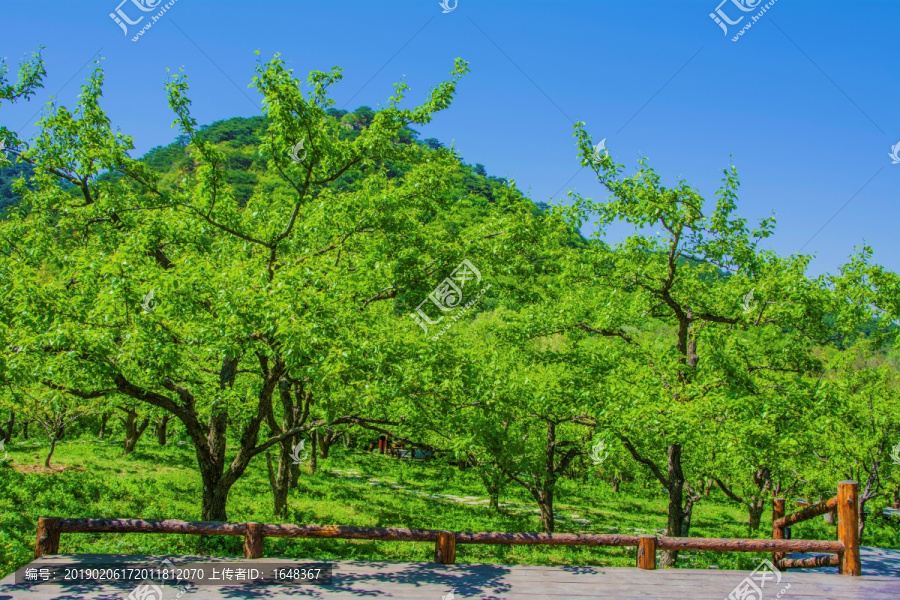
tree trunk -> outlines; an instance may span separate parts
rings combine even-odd
[[[28,433],[28,429],[30,422],[29,420],[25,420],[22,425],[23,429],[23,437],[24,441],[29,439]]]
[[[44,466],[47,468],[50,468],[50,462],[56,446],[57,440],[56,436],[50,436],[50,444],[49,451],[44,462]]]
[[[514,471],[505,471],[504,474],[510,479],[518,482],[530,492],[537,503],[541,517],[542,529],[551,534],[555,529],[553,502],[555,485],[561,473],[565,473],[573,461],[580,454],[577,443],[566,441],[557,441],[556,434],[556,422],[548,421],[544,464],[539,475],[532,474],[531,480],[523,480]],[[563,447],[570,447],[560,459],[557,453],[557,449]]]
[[[748,523],[751,532],[758,532],[760,527],[761,517],[764,511],[765,505],[765,496],[751,498],[748,504]]]
[[[103,439],[104,435],[106,431],[107,424],[109,417],[109,413],[104,412],[101,416],[101,420],[98,435],[98,439]]]
[[[227,496],[230,486],[225,484],[225,462],[227,415],[217,401],[213,406],[209,422],[208,434],[206,443],[208,451],[208,455],[202,458],[198,457],[205,466],[201,464],[201,474],[203,481],[202,516],[203,520],[223,521],[227,520],[226,504]]]
[[[273,493],[274,507],[274,515],[277,517],[287,518],[287,501],[291,480],[290,466],[291,462],[289,451],[287,452],[283,445],[279,444],[279,457],[277,468],[274,468],[270,453],[266,453],[268,476]]]
[[[320,450],[320,458],[324,459],[328,459],[331,446],[344,436],[344,432],[340,431],[335,431],[329,428],[327,428],[325,432],[320,436],[318,441]]]
[[[308,475],[315,475],[317,468],[317,451],[318,431],[313,429],[310,436],[310,440],[311,446],[308,464]]]
[[[129,455],[134,449],[138,441],[148,426],[150,421],[149,417],[145,417],[142,421],[138,422],[137,419],[138,416],[136,411],[132,409],[123,409],[126,414],[126,418],[121,419],[125,428],[125,435],[123,456]]]
[[[489,507],[491,511],[498,512],[499,510],[499,500],[500,492],[498,488],[495,488],[488,490],[489,496]]]
[[[297,434],[283,439],[278,444],[278,462],[275,466],[267,452],[267,466],[270,484],[272,488],[275,516],[287,517],[287,499],[289,490],[296,487],[300,473],[300,465],[294,463],[292,456],[294,447],[300,442],[301,436]],[[303,387],[302,382],[291,382],[285,379],[278,382],[279,394],[283,411],[281,424],[279,425],[273,416],[268,417],[269,428],[273,435],[302,426],[308,417],[313,395]],[[314,456],[316,448],[312,447],[309,455]]]
[[[687,492],[687,496],[682,511],[682,528],[681,535],[684,537],[689,537],[690,532],[693,508],[696,502],[702,497],[702,487],[700,488],[701,492],[697,493],[690,485],[685,484],[685,488]]]
[[[621,478],[617,476],[613,478],[612,483],[612,489],[614,493],[619,493],[620,490]]]
[[[5,444],[10,442],[12,438],[15,421],[15,413],[10,410],[10,415],[5,424],[6,425],[0,428],[0,440]]]
[[[683,530],[684,518],[683,504],[684,498],[684,487],[685,483],[681,463],[682,446],[678,444],[674,444],[668,447],[668,502],[666,535],[672,537],[680,537],[684,534]],[[676,566],[678,552],[674,549],[661,552],[661,566],[671,568]]]
[[[748,509],[748,527],[751,534],[759,530],[761,520],[761,516],[764,510],[768,493],[772,489],[773,485],[769,469],[765,467],[760,467],[755,470],[752,477],[757,491],[753,495],[746,497],[742,497],[737,494],[727,485],[722,480],[717,478],[713,478],[725,495],[734,501],[746,505]]]
[[[865,506],[867,502],[870,498],[866,498],[865,496],[860,496],[858,503],[859,504],[858,511],[859,518],[858,527],[858,534],[860,541],[862,538],[866,522]]]
[[[881,451],[871,464],[869,471],[866,485],[859,497],[859,506],[858,510],[859,516],[858,531],[859,539],[862,540],[864,530],[866,521],[865,508],[866,503],[870,500],[882,494],[879,492],[881,485],[881,481],[879,476],[880,460],[881,455],[884,451],[885,446],[882,445]]]
[[[535,490],[532,494],[536,501],[540,510],[541,524],[544,531],[548,533],[553,533],[555,526],[553,503],[553,489],[542,488]]]
[[[243,473],[249,463],[249,458],[241,461],[237,456],[229,469],[225,469],[225,431],[226,421],[224,413],[211,416],[207,448],[196,451],[201,468],[201,475],[203,482],[203,492],[201,508],[202,520],[219,521],[227,521],[226,503],[230,489]],[[248,438],[257,436],[256,427],[250,426],[242,435],[242,443]],[[240,456],[243,452],[243,446],[239,451]]]
[[[663,485],[667,492],[668,499],[666,535],[670,537],[685,537],[689,536],[693,508],[695,503],[702,498],[703,493],[706,482],[701,480],[696,492],[686,481],[683,473],[682,462],[682,446],[678,444],[671,444],[667,449],[667,472],[665,476],[656,463],[640,454],[633,444],[624,436],[619,436],[625,447],[636,461],[648,467],[657,481]],[[661,553],[661,564],[665,567],[676,567],[678,550],[666,550]],[[651,480],[645,477],[645,482]],[[684,497],[687,489],[688,495]]]
[[[169,412],[182,422],[193,445],[202,481],[201,520],[227,521],[227,501],[230,488],[243,476],[253,457],[284,439],[279,437],[259,446],[260,427],[266,420],[277,429],[272,416],[272,395],[286,371],[286,365],[280,357],[257,353],[264,378],[258,393],[257,411],[242,425],[236,453],[230,464],[226,466],[226,435],[229,422],[227,404],[224,399],[237,374],[240,356],[224,356],[219,376],[220,393],[213,399],[207,422],[203,424],[196,409],[196,400],[190,390],[167,378],[163,379],[162,386],[179,397],[177,402],[167,395],[132,384],[121,372],[116,374],[115,381],[118,392]],[[277,432],[276,436],[287,432]]]
[[[208,494],[206,485],[204,485],[204,494],[202,508],[203,521],[227,521],[227,500],[231,485],[226,486],[214,485]]]
[[[751,496],[747,502],[748,506],[748,524],[751,533],[759,531],[761,518],[765,505],[765,500],[767,493],[772,487],[773,483],[771,477],[771,473],[767,467],[760,467],[753,473],[753,480],[757,490],[757,494]]]
[[[157,421],[155,427],[155,431],[158,443],[161,446],[165,446],[167,443],[167,426],[168,422],[171,417],[170,415],[162,415]]]
[[[289,464],[290,480],[290,486],[292,489],[297,487],[299,479],[301,473],[299,464]]]
[[[300,465],[294,463],[291,455],[297,438],[292,437],[282,440],[278,445],[278,457],[277,464],[274,464],[267,451],[267,467],[270,484],[273,493],[274,511],[274,516],[287,517],[287,498],[290,489],[296,487],[300,472]]]
[[[499,511],[499,498],[502,491],[505,486],[510,480],[499,467],[497,464],[490,464],[478,463],[471,455],[468,460],[474,464],[478,464],[477,468],[479,476],[484,486],[489,498],[489,508],[494,511]]]

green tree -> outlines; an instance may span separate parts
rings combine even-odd
[[[896,361],[887,357],[867,340],[860,340],[856,345],[842,352],[835,352],[829,363],[829,371],[822,388],[815,418],[812,424],[817,434],[816,455],[818,459],[808,472],[819,487],[835,489],[838,481],[850,479],[860,482],[859,508],[860,512],[859,533],[863,534],[866,522],[865,509],[868,502],[885,494],[888,483],[897,483],[896,468],[890,456],[895,444],[900,443],[900,370]]]
[[[823,319],[814,302],[818,288],[804,277],[808,257],[781,258],[758,247],[759,241],[772,235],[775,220],[766,218],[753,230],[736,213],[739,182],[735,168],[726,169],[715,203],[710,207],[701,194],[682,179],[672,188],[662,185],[660,176],[642,159],[635,174],[627,177],[608,153],[594,147],[582,123],[575,126],[583,165],[592,169],[611,197],[602,203],[576,197],[572,212],[578,221],[593,220],[599,232],[618,219],[636,228],[626,240],[605,252],[601,244],[586,256],[586,264],[572,266],[582,272],[573,283],[586,289],[573,294],[582,304],[570,307],[570,325],[619,342],[622,361],[601,387],[609,399],[600,427],[614,430],[633,458],[664,486],[669,497],[667,536],[688,536],[692,512],[710,475],[702,454],[714,446],[713,417],[727,397],[750,397],[746,379],[733,376],[744,367],[749,374],[774,370],[802,370],[807,361],[805,346],[785,350],[783,336],[773,335],[780,341],[754,353],[763,362],[747,366],[741,365],[739,347],[747,330],[769,329],[780,334],[789,328],[808,329]],[[678,553],[666,552],[662,562],[673,566]]]
[[[44,468],[51,468],[51,460],[55,451],[57,443],[65,438],[67,429],[79,419],[91,413],[94,409],[93,403],[83,399],[75,398],[58,390],[48,389],[36,389],[19,386],[9,386],[10,392],[8,396],[4,396],[3,401],[10,408],[14,408],[29,416],[29,420],[36,423],[42,430],[48,441],[48,450],[44,462]]]
[[[864,245],[838,273],[826,278],[833,293],[829,307],[834,343],[823,349],[822,358],[826,368],[816,395],[816,403],[810,417],[810,431],[814,432],[812,455],[816,458],[805,473],[807,479],[813,482],[811,491],[833,490],[839,480],[853,479],[860,482],[860,535],[864,532],[866,503],[896,489],[900,480],[891,455],[900,444],[900,362],[892,349],[897,333],[896,321],[900,313],[900,277],[871,262],[872,249]]]
[[[328,113],[327,89],[341,79],[339,70],[310,74],[311,91],[307,96],[279,57],[258,66],[255,84],[263,95],[268,124],[259,150],[267,166],[247,203],[239,202],[226,178],[223,151],[203,137],[190,113],[186,77],[173,75],[167,90],[180,130],[190,139],[191,169],[161,176],[128,155],[132,140],[114,131],[99,104],[103,74],[95,69],[73,112],[56,106],[41,120],[41,131],[32,147],[18,154],[34,168],[31,190],[19,185],[22,202],[0,225],[6,247],[0,284],[6,322],[21,351],[11,376],[20,384],[65,390],[70,396],[93,397],[120,394],[168,412],[181,421],[193,445],[203,483],[202,519],[225,520],[228,492],[256,456],[300,432],[295,428],[268,436],[260,434],[273,412],[273,394],[307,361],[318,363],[329,336],[340,329],[344,318],[368,304],[396,297],[397,284],[420,275],[407,233],[398,226],[411,211],[447,206],[445,175],[453,164],[451,157],[421,160],[423,148],[394,143],[400,131],[412,123],[424,124],[449,104],[467,64],[457,60],[451,80],[434,88],[425,104],[413,109],[400,109],[405,85],[354,139],[342,139],[340,126]],[[414,165],[401,181],[390,181],[384,174],[386,159],[402,159]],[[353,187],[341,189],[334,182],[353,169],[361,173]],[[226,460],[226,433],[235,427],[236,453]],[[307,154],[297,164],[288,153],[302,139]],[[60,188],[60,177],[76,186],[72,194]]]
[[[23,99],[27,100],[36,93],[36,90],[43,87],[43,79],[46,75],[46,70],[42,54],[43,46],[36,52],[32,53],[31,58],[19,64],[19,71],[16,83],[10,82],[7,76],[9,68],[5,58],[0,59],[0,107],[3,100],[12,103]]]
[[[546,347],[539,341],[519,346],[509,342],[517,334],[509,332],[503,321],[515,317],[510,311],[499,310],[483,315],[434,341],[435,348],[430,356],[419,355],[401,367],[406,373],[416,369],[416,382],[405,381],[404,395],[412,400],[406,404],[403,433],[421,444],[451,452],[462,462],[473,467],[485,486],[491,507],[498,508],[501,489],[511,481],[528,491],[540,511],[541,527],[548,532],[555,531],[554,504],[558,480],[583,452],[591,424],[584,422],[586,393],[583,374],[575,373],[565,356],[572,348],[549,350],[556,355],[556,361],[544,354]]]

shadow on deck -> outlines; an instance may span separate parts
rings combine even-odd
[[[423,600],[441,600],[448,597],[454,600],[522,600],[595,598],[599,599],[726,600],[750,573],[745,571],[679,569],[675,570],[644,570],[635,568],[557,567],[475,564],[453,564],[343,561],[333,561],[333,585],[261,585],[247,584],[198,586],[179,594],[181,588],[161,586],[163,597],[133,595],[135,584],[102,585],[96,584],[49,585],[15,584],[13,574],[0,581],[0,600],[22,599],[27,600],[191,600],[308,598],[325,600],[375,598],[395,598]],[[895,600],[900,597],[900,578],[879,576],[850,577],[833,574],[790,571],[782,574],[780,582],[770,579],[763,582],[762,599],[792,599]],[[109,555],[53,555],[34,561],[22,569],[65,563],[87,566],[99,563],[160,562],[164,557]],[[177,564],[187,562],[240,562],[256,566],[285,561],[276,558],[243,559],[196,557],[168,557]],[[759,596],[741,596],[737,598],[755,598]]]

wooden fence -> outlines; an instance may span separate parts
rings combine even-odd
[[[861,567],[859,544],[859,520],[858,483],[850,481],[839,483],[837,496],[823,502],[809,506],[789,515],[785,515],[785,499],[779,498],[774,500],[773,515],[773,540],[785,539],[786,528],[806,520],[828,513],[836,513],[838,520],[837,529],[838,541],[844,546],[844,550],[834,555],[815,556],[803,559],[787,559],[782,552],[773,552],[773,562],[780,568],[795,568],[829,566],[838,566],[841,573],[851,575],[861,575]]]
[[[844,575],[860,575],[858,523],[858,483],[841,481],[836,498],[784,516],[784,499],[776,499],[773,514],[773,539],[735,539],[674,537],[642,535],[461,532],[421,529],[250,523],[162,520],[39,518],[35,554],[35,558],[58,553],[60,533],[159,533],[217,535],[238,535],[244,537],[244,557],[261,559],[263,552],[263,540],[267,537],[357,539],[435,543],[434,563],[454,564],[457,544],[552,545],[577,546],[636,546],[636,564],[641,569],[655,569],[657,550],[705,551],[771,552],[775,563],[780,569],[805,567],[838,566]],[[839,518],[838,541],[829,541],[785,539],[785,528],[802,521],[835,510]],[[785,552],[818,552],[826,555],[803,559],[784,559]]]

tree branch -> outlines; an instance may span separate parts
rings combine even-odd
[[[623,444],[635,460],[649,468],[654,475],[666,489],[670,489],[670,483],[668,479],[663,476],[662,472],[659,468],[653,461],[642,456],[626,436],[620,434],[619,437]]]

